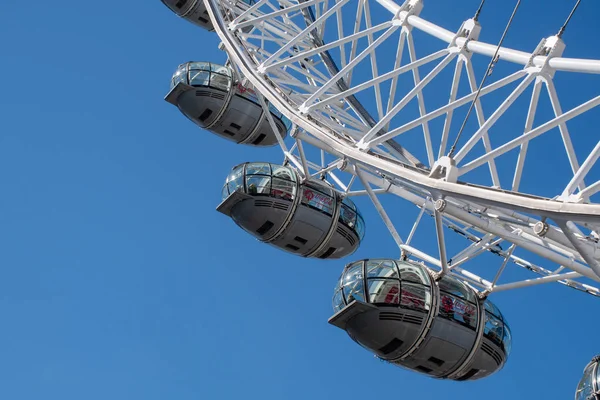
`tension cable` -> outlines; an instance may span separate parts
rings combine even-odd
[[[491,75],[492,70],[499,58],[498,53],[510,27],[522,0],[517,0],[517,2],[510,18],[506,26],[502,36],[496,48],[495,53],[490,62],[488,66],[484,76],[477,90],[475,97],[471,103],[470,107],[454,142],[448,154],[448,157],[452,157],[456,148],[456,146],[465,127],[473,108],[477,101],[484,84],[488,76]],[[481,4],[476,14],[476,18],[481,10],[481,9],[485,0]]]
[[[581,1],[582,0],[577,0],[577,1],[563,25],[560,29],[557,35],[560,39],[564,32],[569,22],[579,5]]]

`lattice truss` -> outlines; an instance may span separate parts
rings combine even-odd
[[[292,137],[278,140],[288,162],[293,163],[305,177],[326,177],[348,196],[368,195],[404,256],[416,257],[441,273],[457,274],[484,294],[556,281],[600,297],[600,291],[595,287],[600,280],[600,207],[596,201],[600,185],[600,169],[595,166],[600,153],[600,141],[591,127],[600,123],[598,81],[591,81],[600,71],[600,61],[561,57],[566,45],[556,36],[543,39],[531,53],[505,48],[478,41],[482,26],[472,18],[465,21],[455,34],[420,17],[423,8],[421,0],[410,0],[399,6],[390,0],[261,0],[251,5],[242,2],[204,0],[230,62],[247,84],[254,86],[265,109],[271,103],[293,122]],[[388,193],[405,199],[417,206],[414,225],[397,230],[379,198]],[[417,229],[426,224],[424,214],[434,224],[438,249],[434,257],[413,245]],[[516,264],[534,274],[514,276],[506,283],[506,266]],[[482,76],[476,76],[475,69],[485,71],[492,60],[493,72],[476,95]],[[480,267],[472,260],[485,254],[495,254],[497,262]],[[563,111],[556,84],[569,94],[567,111]],[[457,232],[469,241],[448,240],[447,232]],[[474,116],[460,129],[470,105]],[[566,122],[581,132],[573,135]],[[464,248],[450,251],[459,242]],[[565,78],[561,86],[555,76]]]

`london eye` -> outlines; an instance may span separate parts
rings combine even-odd
[[[484,28],[478,18],[487,8],[484,0],[453,30],[427,19],[427,7],[436,8],[435,1],[407,0],[401,4],[388,0],[161,0],[176,15],[217,37],[228,61],[223,65],[200,59],[175,65],[166,99],[198,127],[247,149],[248,161],[232,167],[223,184],[221,202],[214,207],[257,240],[306,259],[316,267],[324,259],[341,259],[339,280],[333,290],[333,309],[329,322],[382,361],[436,378],[461,381],[482,379],[501,370],[510,359],[512,336],[509,319],[493,302],[495,293],[534,290],[540,285],[559,284],[584,296],[600,297],[600,171],[596,165],[600,152],[598,134],[600,95],[595,75],[600,74],[600,60],[569,52],[563,36],[580,2],[573,2],[560,26],[531,49],[504,46],[521,2],[517,2],[494,42],[480,40]],[[367,197],[398,249],[395,259],[379,256],[355,261],[351,256],[369,233],[369,222],[352,198]],[[597,358],[585,370],[575,398],[587,399],[599,391]],[[283,157],[279,164],[251,158],[253,149],[278,145]],[[391,208],[396,203],[411,204],[412,209],[399,220]],[[422,246],[423,234],[436,248]]]

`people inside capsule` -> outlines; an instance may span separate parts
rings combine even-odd
[[[302,182],[296,170],[291,167],[259,162],[241,164],[235,167],[228,176],[222,191],[222,201],[217,210],[231,217],[236,224],[261,241],[291,253],[306,257],[325,258],[340,258],[352,254],[359,246],[364,236],[365,226],[363,218],[354,203],[347,197],[343,197],[330,185],[323,181],[306,180]]]
[[[165,100],[178,107],[185,116],[200,127],[236,143],[257,146],[271,146],[279,142],[273,124],[282,139],[286,137],[291,127],[291,122],[269,103],[269,112],[264,111],[256,94],[251,88],[245,86],[238,80],[230,67],[206,62],[189,62],[179,66],[171,81],[171,89]]]
[[[584,369],[583,375],[577,387],[575,396],[575,400],[600,400],[600,355],[598,355],[589,362]]]
[[[384,259],[369,259],[347,264],[335,288],[333,299],[334,314],[328,322],[344,330],[353,340],[383,360],[436,378],[462,381],[479,379],[490,375],[504,366],[510,352],[512,338],[508,324],[496,306],[488,300],[479,300],[474,289],[455,278],[447,275],[435,282],[427,267],[415,262]]]

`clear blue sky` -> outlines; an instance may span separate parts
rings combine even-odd
[[[600,300],[558,285],[502,293],[492,297],[511,324],[514,340],[512,355],[504,369],[486,380],[459,383],[436,380],[384,364],[350,340],[345,333],[327,324],[334,285],[346,261],[370,257],[396,257],[397,251],[367,199],[358,199],[367,221],[367,235],[362,247],[349,260],[319,261],[298,258],[257,242],[214,210],[219,201],[222,182],[233,164],[249,160],[282,161],[279,149],[253,150],[231,144],[196,128],[163,99],[176,64],[190,60],[224,61],[216,36],[173,16],[158,0],[63,2],[32,1],[0,4],[0,91],[0,244],[0,398],[9,400],[202,399],[328,399],[332,398],[571,399],[585,363],[600,350],[598,342]],[[574,2],[526,1],[506,44],[531,51],[542,37],[556,32]],[[600,30],[596,20],[600,7],[594,0],[584,0],[565,36],[568,57],[600,56],[596,43]],[[428,0],[423,15],[453,30],[473,13],[480,1]],[[481,19],[488,41],[496,41],[512,8],[512,2],[489,0]],[[581,134],[597,135],[596,129]]]

